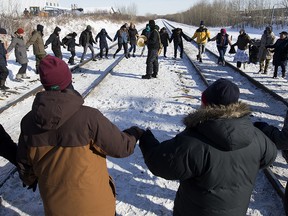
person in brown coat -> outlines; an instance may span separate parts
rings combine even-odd
[[[39,73],[38,68],[40,60],[46,56],[46,52],[44,47],[43,34],[44,26],[43,26],[39,24],[37,25],[37,29],[33,31],[31,36],[29,39],[26,44],[26,45],[27,50],[32,44],[33,46],[33,52],[35,56],[36,62],[36,66],[35,64],[36,70],[37,75]]]
[[[121,131],[112,123],[97,109],[83,105],[84,101],[79,93],[72,87],[72,76],[67,64],[62,59],[48,55],[40,61],[39,70],[40,80],[46,91],[40,92],[36,95],[31,111],[24,116],[21,122],[21,133],[19,139],[17,157],[19,175],[24,184],[29,186],[38,184],[41,197],[44,205],[45,215],[61,215],[110,216],[115,215],[116,203],[114,183],[107,170],[106,157],[124,158],[132,154],[136,143],[144,131],[135,126],[125,130]]]

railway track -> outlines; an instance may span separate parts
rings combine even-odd
[[[274,100],[282,103],[286,111],[288,104],[287,99],[282,96],[278,94],[274,91],[267,87],[258,80],[257,80],[233,65],[232,63],[226,61],[225,71],[229,71],[234,82],[238,80],[238,78],[234,79],[234,74],[237,74],[243,77],[253,85],[257,88],[257,91],[261,90],[267,94],[273,97]],[[282,200],[284,198],[286,182],[281,174],[277,173],[274,168],[278,165],[273,165],[265,169],[264,170],[265,175],[274,188]],[[207,86],[213,82],[220,77],[219,75],[215,76],[211,76],[205,69],[205,64],[198,63],[198,61],[194,60],[192,56],[184,51],[184,52],[192,65],[198,73],[202,80],[205,84]],[[218,57],[215,53],[210,50],[206,48],[206,52],[208,52],[207,58],[214,63]],[[174,26],[164,21],[164,24],[171,34],[171,30]],[[196,50],[195,52],[198,53],[196,41],[191,41]],[[279,113],[270,113],[273,115],[282,115]],[[282,157],[280,161],[286,164]],[[261,110],[262,113],[267,113],[267,111]],[[287,165],[284,169],[288,168]],[[204,60],[207,62],[207,59]],[[281,157],[281,155],[277,156]],[[221,67],[223,66],[218,66]],[[258,119],[261,120],[263,119]]]

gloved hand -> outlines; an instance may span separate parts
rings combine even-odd
[[[135,137],[137,141],[138,140],[139,140],[145,131],[142,129],[136,126],[133,126],[129,128],[124,130],[124,132],[125,132]]]
[[[253,123],[255,127],[256,127],[261,130],[265,127],[269,125],[265,122],[262,122],[258,121],[260,122],[255,122]]]
[[[66,47],[64,44],[63,46],[64,50]]]
[[[45,44],[44,49],[47,49],[49,47],[46,45]]]
[[[208,42],[212,41],[210,40],[212,39],[208,38]]]
[[[30,186],[29,185],[27,189],[29,189],[27,190],[32,189],[33,192],[35,192],[37,188],[38,180],[35,180]],[[26,186],[23,182],[23,187],[27,187]]]

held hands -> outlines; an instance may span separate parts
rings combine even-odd
[[[137,141],[138,140],[139,140],[145,131],[137,126],[133,126],[129,128],[124,130],[124,132],[125,132],[135,137]]]
[[[38,180],[36,179],[30,186],[29,185],[27,189],[30,190],[31,188],[33,192],[35,192],[37,188]],[[23,187],[27,187],[26,186],[23,182]]]
[[[46,45],[45,44],[44,49],[47,49],[49,47]]]

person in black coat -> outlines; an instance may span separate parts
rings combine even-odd
[[[277,155],[277,150],[275,144],[257,128],[253,126],[250,117],[251,112],[247,104],[239,101],[240,92],[237,85],[226,79],[221,78],[210,85],[202,94],[201,100],[202,104],[201,108],[185,117],[183,121],[186,127],[183,131],[178,134],[173,138],[160,143],[148,128],[141,138],[139,145],[143,154],[145,162],[149,169],[154,175],[170,180],[179,180],[180,184],[174,202],[173,216],[185,215],[218,216],[245,216],[247,210],[254,185],[259,169],[269,166],[275,159]]]
[[[92,56],[92,61],[96,61],[96,59],[94,53],[94,49],[93,44],[97,44],[96,43],[92,34],[92,27],[89,25],[87,25],[86,29],[81,33],[79,39],[79,43],[83,48],[84,49],[82,54],[80,62],[83,62],[85,56],[88,48],[90,49]]]
[[[54,31],[53,32],[46,41],[44,45],[44,46],[46,49],[51,42],[52,46],[52,50],[55,56],[61,59],[63,58],[61,50],[61,48],[62,42],[61,44],[59,33],[60,35],[61,29],[59,27],[55,27]]]
[[[125,57],[128,58],[130,57],[128,51],[128,45],[127,45],[129,41],[129,36],[127,26],[126,24],[125,24],[121,26],[119,30],[118,29],[114,37],[114,41],[118,40],[118,47],[116,51],[113,55],[113,58],[115,58],[117,53],[122,49],[123,46]]]
[[[271,45],[267,45],[266,48],[274,48],[273,62],[272,62],[274,66],[274,73],[273,78],[277,78],[278,71],[278,67],[280,66],[282,71],[282,78],[285,78],[286,72],[287,59],[288,51],[288,39],[287,37],[288,33],[285,31],[284,31],[280,33],[280,38],[277,40],[275,44]]]
[[[174,58],[177,58],[177,49],[179,46],[180,50],[180,58],[183,58],[183,42],[182,37],[187,41],[191,41],[191,40],[188,36],[184,34],[181,28],[176,28],[172,30],[172,34],[170,40],[169,38],[170,43],[171,43],[173,39],[174,47]]]
[[[100,42],[99,44],[100,50],[100,58],[103,58],[103,51],[105,48],[105,57],[108,58],[108,54],[109,48],[108,49],[107,37],[112,43],[112,39],[111,38],[106,31],[105,28],[101,29],[101,31],[97,34],[95,40],[97,44],[99,38]]]
[[[128,28],[129,40],[130,44],[129,53],[133,50],[133,52],[132,56],[135,57],[136,48],[138,33],[137,29],[135,28],[135,24],[133,23],[131,23],[129,29]]]
[[[142,35],[143,35],[148,39],[150,35],[151,31],[151,29],[149,24],[150,23],[146,24],[145,30],[144,28],[141,34]],[[141,56],[143,56],[145,50],[146,44],[145,45],[142,49],[140,57]]]
[[[167,56],[166,55],[168,44],[169,46],[169,35],[165,27],[161,28],[161,29],[159,33],[160,33],[161,42],[163,46],[163,54],[166,59]]]
[[[69,33],[69,34],[65,36],[66,37],[62,39],[63,46],[67,45],[67,50],[70,51],[71,55],[71,56],[68,61],[69,64],[71,65],[75,65],[74,58],[76,55],[76,53],[75,46],[79,46],[80,45],[76,43],[76,39],[77,33],[75,32],[71,33]]]
[[[13,165],[17,166],[16,158],[17,152],[17,146],[11,138],[9,134],[5,131],[4,127],[0,124],[0,156],[1,156],[10,161]]]
[[[9,71],[7,67],[7,61],[6,57],[8,44],[8,38],[6,29],[2,28],[0,28],[0,89],[3,90],[10,89],[5,84],[8,74],[9,76]]]
[[[150,29],[150,35],[146,43],[148,48],[148,53],[146,61],[146,75],[144,75],[143,74],[142,79],[146,79],[157,78],[158,73],[159,69],[158,58],[158,52],[160,48],[160,43],[161,43],[160,39],[160,35],[158,29],[157,31],[156,25],[154,20],[150,20],[149,23]]]

